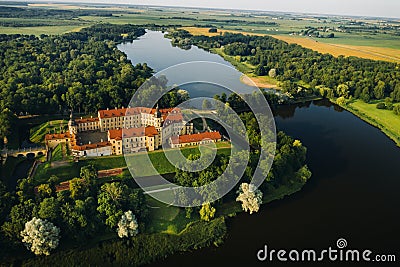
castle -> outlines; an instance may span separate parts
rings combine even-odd
[[[221,136],[218,132],[194,134],[193,124],[185,121],[180,108],[159,109],[158,104],[156,108],[150,108],[142,107],[99,110],[97,117],[74,119],[71,113],[68,125],[68,132],[60,134],[48,134],[45,138],[46,146],[51,149],[62,143],[67,144],[75,157],[118,155],[125,153],[133,153],[147,150],[152,151],[158,149],[162,144],[164,140],[168,141],[171,147],[181,147],[187,145],[196,145],[200,143],[213,142],[221,140]],[[79,135],[83,133],[97,133],[107,133],[107,140],[102,140],[99,142],[84,144],[79,141]],[[188,143],[177,143],[178,139],[180,141],[188,140]]]

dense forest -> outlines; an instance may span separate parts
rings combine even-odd
[[[400,71],[399,64],[382,61],[377,61],[352,57],[334,56],[317,52],[297,45],[284,42],[268,36],[255,36],[227,33],[220,36],[209,37],[205,36],[193,36],[186,31],[181,30],[179,34],[174,34],[175,42],[179,44],[179,39],[189,40],[193,44],[206,49],[223,47],[223,51],[228,55],[238,57],[240,62],[247,62],[256,66],[255,75],[271,75],[281,82],[281,88],[294,96],[302,96],[312,93],[316,93],[328,98],[339,97],[350,97],[359,98],[367,102],[376,99],[384,99],[388,97],[395,102],[400,102]]]
[[[131,40],[145,33],[144,29],[132,25],[119,26],[104,25],[85,29],[80,32],[66,34],[58,36],[41,36],[7,35],[0,35],[0,99],[0,110],[9,109],[17,114],[45,114],[61,112],[66,109],[72,109],[79,111],[92,112],[104,107],[127,105],[135,90],[152,74],[152,70],[144,64],[133,66],[124,53],[120,52],[116,47],[116,43],[125,40]]]

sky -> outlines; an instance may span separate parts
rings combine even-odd
[[[369,16],[382,17],[391,17],[400,18],[400,0],[246,0],[184,0],[116,0],[112,1],[108,0],[49,0],[49,2],[70,2],[117,3],[139,5],[177,6],[218,8],[229,9],[263,10],[268,11],[281,11],[307,13],[331,14],[344,15]]]

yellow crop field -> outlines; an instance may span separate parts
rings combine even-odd
[[[387,61],[394,62],[400,62],[400,50],[391,48],[380,47],[364,46],[359,46],[336,44],[331,44],[319,42],[313,39],[305,37],[288,36],[276,35],[269,35],[280,40],[290,43],[295,43],[304,47],[317,51],[321,53],[328,53],[336,57],[341,55],[346,56],[354,56],[362,58]],[[225,32],[246,34],[260,36],[265,36],[266,34],[231,30],[219,29],[217,33],[210,33],[209,28],[193,27],[182,27],[181,29],[187,30],[189,32],[194,35],[216,36],[224,33]]]
[[[337,56],[341,55],[346,56],[354,56],[362,58],[395,62],[400,62],[400,50],[391,48],[378,47],[364,46],[356,46],[350,45],[334,44],[322,43],[310,38],[289,36],[272,35],[272,37],[282,40],[289,43],[295,43],[304,47],[323,53],[328,53]]]

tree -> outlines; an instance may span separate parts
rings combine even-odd
[[[385,82],[381,81],[378,81],[378,84],[375,86],[374,91],[374,95],[376,99],[382,99],[384,98],[386,85]]]
[[[199,212],[200,216],[201,219],[205,221],[209,221],[214,217],[216,210],[214,207],[212,207],[210,203],[203,203],[202,207]]]
[[[101,218],[108,227],[114,228],[118,223],[123,213],[123,210],[131,210],[135,211],[136,217],[142,221],[144,221],[147,213],[147,210],[145,200],[143,193],[138,191],[130,189],[127,185],[121,182],[114,182],[102,185],[97,198],[97,204],[98,202],[97,210],[99,213]]]
[[[25,201],[14,206],[11,209],[9,217],[10,217],[10,220],[5,222],[2,226],[2,230],[8,238],[16,239],[20,239],[20,233],[24,228],[25,223],[31,218],[34,213],[35,215],[36,206],[34,201],[30,199],[30,200]]]
[[[37,255],[50,255],[50,251],[56,248],[59,243],[59,239],[60,229],[52,223],[48,221],[33,217],[34,218],[25,224],[25,229],[21,232],[22,242],[25,243],[27,248]]]
[[[123,213],[122,208],[122,202],[125,195],[124,190],[125,188],[119,183],[105,183],[101,188],[100,192],[98,196],[98,205],[97,210],[102,216],[105,220],[105,224],[112,228],[116,226]]]
[[[3,222],[10,209],[12,204],[12,196],[10,192],[8,192],[6,187],[0,179],[0,221]],[[0,168],[3,166],[2,165],[2,164],[0,164]],[[0,173],[1,173],[1,169],[0,169]]]
[[[346,104],[346,100],[345,97],[341,96],[342,97],[337,98],[336,103],[339,105],[345,105]]]
[[[240,186],[238,193],[239,193],[238,198],[237,196],[236,201],[238,201],[242,202],[242,206],[243,210],[247,212],[248,210],[251,215],[254,212],[258,212],[259,208],[262,203],[262,197],[263,195],[261,191],[255,188],[254,184],[242,183]]]
[[[349,94],[349,88],[347,84],[341,84],[337,86],[337,88],[336,92],[339,97],[343,97],[347,98]]]
[[[42,219],[56,220],[59,216],[60,211],[60,207],[59,203],[57,199],[53,197],[49,197],[51,198],[45,198],[39,205],[38,216]]]
[[[118,223],[118,227],[117,232],[119,237],[121,238],[134,236],[138,234],[138,224],[135,216],[132,211],[129,210],[122,215],[120,220]]]
[[[393,110],[394,114],[396,115],[400,115],[400,105],[396,105]]]
[[[85,180],[86,184],[92,187],[96,185],[98,177],[96,168],[92,165],[88,165],[83,167],[82,167],[80,171],[80,177]]]
[[[305,164],[303,167],[299,169],[296,173],[296,177],[302,181],[302,182],[306,182],[311,176],[312,174],[311,172]]]
[[[277,72],[275,68],[271,69],[270,69],[268,73],[268,74],[271,78],[275,78],[277,74]]]
[[[42,184],[37,187],[38,193],[42,198],[45,198],[51,196],[52,192],[52,190],[49,184]]]
[[[396,102],[400,102],[400,83],[397,83],[392,93],[391,94],[392,99]]]
[[[11,132],[12,124],[15,118],[14,114],[8,109],[4,109],[0,114],[0,138],[2,139],[5,137],[9,136]]]
[[[85,196],[88,190],[88,185],[84,179],[79,178],[75,178],[71,180],[70,180],[69,184],[71,196],[73,199],[77,199],[81,198]]]
[[[86,237],[91,237],[95,233],[99,226],[99,222],[96,210],[96,200],[92,197],[87,197],[84,201],[79,199],[74,202],[67,202],[62,205],[61,210],[61,215],[67,234],[77,240],[82,240]]]

